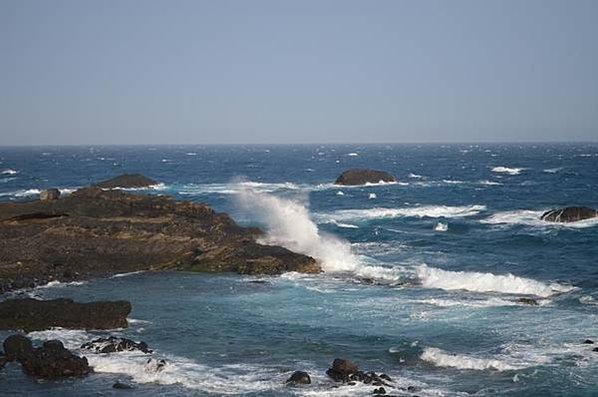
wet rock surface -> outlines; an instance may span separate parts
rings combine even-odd
[[[27,332],[45,330],[54,327],[59,327],[71,329],[105,329],[124,328],[128,326],[127,317],[131,310],[131,304],[126,301],[105,301],[86,303],[79,303],[69,299],[40,300],[34,299],[11,299],[0,302],[0,329],[7,330],[23,330]]]
[[[125,351],[139,351],[146,354],[152,353],[152,351],[145,342],[138,342],[125,338],[121,338],[113,336],[106,338],[99,338],[81,345],[81,349],[89,350],[95,353],[111,353]]]
[[[12,290],[32,287],[52,281],[72,281],[142,270],[182,270],[206,272],[234,272],[242,274],[279,274],[290,271],[309,273],[321,272],[320,267],[313,258],[277,246],[261,245],[255,240],[263,233],[258,229],[238,226],[227,214],[216,212],[207,205],[175,200],[171,197],[134,194],[118,190],[107,190],[96,186],[79,190],[58,200],[0,203],[0,293]],[[112,186],[102,182],[100,186]]]
[[[546,212],[541,216],[541,220],[551,222],[566,223],[579,221],[598,217],[598,210],[592,208],[584,207],[566,207],[551,210]]]
[[[106,189],[122,188],[126,189],[129,188],[143,188],[153,186],[158,184],[158,182],[141,174],[125,174],[100,182],[93,186]]]
[[[286,381],[287,384],[294,385],[311,384],[311,379],[310,375],[306,372],[302,371],[295,371]]]

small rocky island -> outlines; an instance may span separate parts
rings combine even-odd
[[[0,293],[16,289],[31,287],[53,281],[72,281],[142,270],[180,270],[206,272],[234,272],[244,274],[278,274],[290,271],[310,273],[321,272],[320,267],[313,258],[290,251],[286,248],[259,244],[256,239],[264,233],[256,228],[240,227],[226,213],[217,213],[207,205],[184,201],[177,201],[168,196],[134,194],[114,189],[155,185],[156,181],[137,175],[125,175],[77,191],[65,197],[54,197],[27,202],[0,203]]]
[[[370,183],[394,183],[398,180],[391,174],[384,171],[365,169],[349,169],[341,174],[335,181],[335,185],[344,185],[348,186],[363,185]]]
[[[566,223],[579,221],[598,217],[598,210],[586,207],[565,207],[551,210],[546,212],[541,216],[541,220],[552,222]]]

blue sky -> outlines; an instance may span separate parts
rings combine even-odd
[[[374,142],[594,141],[598,139],[598,1],[566,0],[438,1],[338,1],[148,0],[62,1],[0,0],[0,145],[33,144],[136,144]]]

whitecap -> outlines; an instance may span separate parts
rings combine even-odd
[[[448,224],[446,223],[439,222],[435,225],[434,230],[435,231],[440,232],[444,232],[448,231]]]
[[[558,167],[556,168],[544,169],[543,172],[553,174],[557,173],[563,169],[563,167]]]
[[[347,156],[356,157],[354,156],[359,156],[359,153],[353,152],[349,153],[348,152]]]
[[[492,171],[496,173],[504,173],[510,175],[519,175],[523,170],[524,172],[525,168],[517,168],[513,167],[513,168],[501,166],[497,166],[492,168]]]
[[[368,199],[373,200],[371,199],[376,199],[377,197],[378,196],[374,193],[370,193],[368,196]]]
[[[409,173],[408,176],[410,178],[417,179],[421,179],[422,177],[421,175],[412,173]]]
[[[16,170],[10,169],[6,169],[1,172],[2,175],[15,175],[19,172]]]
[[[432,267],[423,264],[416,267],[416,274],[423,287],[447,290],[465,290],[484,293],[493,292],[508,294],[534,295],[542,297],[548,297],[560,293],[568,292],[574,290],[574,287],[555,283],[550,284],[527,278],[516,276],[512,274],[500,275],[489,273],[458,271],[450,271]]]

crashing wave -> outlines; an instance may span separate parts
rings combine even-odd
[[[437,348],[425,348],[420,358],[437,366],[444,367],[450,367],[459,369],[474,370],[491,370],[500,371],[519,370],[528,366],[521,363],[517,363],[511,362],[506,359],[481,358],[458,354],[449,353]]]
[[[474,216],[485,210],[487,206],[481,205],[459,206],[437,206],[430,205],[423,206],[400,208],[384,208],[380,207],[365,209],[340,210],[330,213],[325,213],[317,214],[316,218],[323,222],[337,221],[360,220],[405,217],[416,217],[420,218],[424,217],[437,218],[456,218]]]

